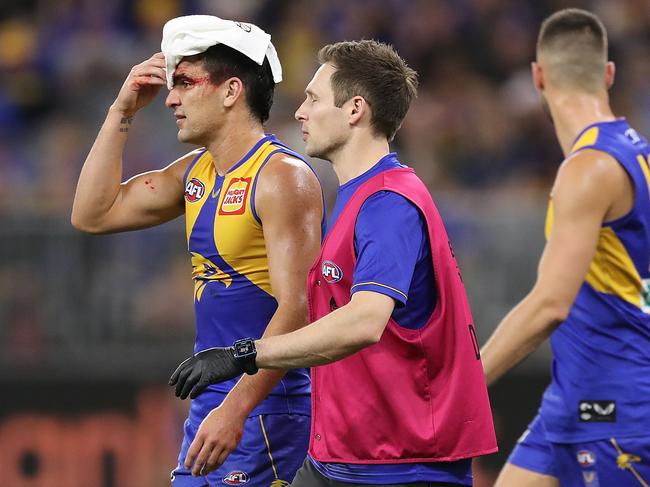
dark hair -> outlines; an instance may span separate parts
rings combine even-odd
[[[261,66],[251,59],[238,51],[223,44],[218,44],[211,47],[201,54],[197,55],[197,59],[203,60],[205,69],[209,73],[211,82],[218,85],[230,77],[240,78],[244,86],[245,98],[248,106],[253,116],[263,123],[268,120],[270,111],[272,105],[275,85],[269,63],[266,56]]]
[[[362,96],[371,107],[371,125],[375,132],[386,136],[388,140],[392,140],[407,112],[411,102],[417,95],[418,80],[416,72],[410,68],[390,45],[371,40],[341,42],[324,46],[318,53],[318,60],[321,64],[330,63],[336,68],[331,79],[335,105],[339,107],[355,96]]]
[[[553,57],[552,64],[559,68],[557,75],[561,79],[577,86],[588,87],[601,87],[607,59],[607,35],[605,27],[597,16],[585,10],[570,8],[558,11],[546,19],[542,24],[538,38],[537,46],[538,54],[547,54]]]

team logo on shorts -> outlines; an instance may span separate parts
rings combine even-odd
[[[240,485],[245,484],[249,482],[250,478],[246,472],[240,471],[231,471],[227,476],[223,478],[222,482],[227,485]]]
[[[198,201],[204,196],[205,192],[205,186],[198,178],[193,178],[187,182],[184,195],[186,200],[191,203]]]
[[[595,454],[590,451],[586,450],[580,450],[577,454],[577,460],[581,467],[590,467],[596,463],[596,459]]]
[[[339,266],[332,262],[327,260],[322,263],[322,274],[324,279],[329,283],[335,283],[340,281],[343,277],[343,273]]]
[[[248,196],[251,180],[251,178],[233,178],[230,182],[224,194],[222,202],[219,211],[219,215],[235,215],[244,214],[246,207],[246,201]]]

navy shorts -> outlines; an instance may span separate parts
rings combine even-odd
[[[639,486],[650,485],[650,434],[644,432],[646,436],[614,438],[578,443],[551,443],[546,438],[545,429],[540,417],[536,416],[518,442],[508,460],[509,463],[528,470],[558,478],[562,486],[608,487],[613,486]]]
[[[184,468],[183,464],[188,450],[198,428],[193,426],[189,419],[185,422],[184,437],[178,460],[178,465],[171,475],[172,487],[209,487],[244,484],[248,487],[283,487],[288,486],[305,459],[309,441],[310,425],[310,416],[296,414],[270,414],[249,417],[245,423],[243,436],[238,446],[220,467],[206,476],[192,477],[191,472]]]

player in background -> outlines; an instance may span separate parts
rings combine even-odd
[[[537,281],[528,295],[505,317],[481,351],[488,384],[493,382],[533,351],[549,336],[553,352],[552,381],[544,394],[539,412],[519,441],[497,481],[497,487],[556,486],[647,486],[650,481],[650,301],[648,286],[650,282],[650,146],[623,118],[617,118],[611,110],[607,93],[614,80],[614,66],[607,58],[607,38],[605,28],[596,16],[580,9],[565,9],[550,16],[542,25],[537,44],[537,61],[532,64],[533,81],[551,115],[564,157],[551,192],[546,225],[547,243],[539,264]]]
[[[443,224],[427,189],[411,168],[404,166],[389,147],[417,91],[417,76],[390,46],[373,41],[341,42],[322,48],[318,56],[321,65],[306,89],[306,99],[297,111],[308,154],[331,161],[340,183],[337,200],[321,252],[310,271],[308,287],[311,325],[286,335],[236,341],[234,346],[206,351],[182,362],[170,381],[199,392],[206,384],[224,381],[245,371],[251,375],[262,369],[312,366],[313,406],[309,456],[291,484],[296,487],[367,485],[449,486],[472,485],[471,458],[496,451],[491,414],[469,306],[460,275]],[[195,456],[195,464],[203,465],[211,454],[209,448]]]
[[[73,226],[88,233],[110,233],[151,227],[185,214],[188,244],[191,257],[196,321],[195,352],[232,343],[240,335],[260,337],[287,333],[308,323],[305,281],[309,266],[319,251],[324,210],[320,183],[311,168],[296,154],[263,130],[273,99],[274,85],[281,80],[281,68],[269,36],[256,26],[205,16],[189,16],[170,20],[163,30],[163,51],[132,68],[108,114],[81,171],[72,214]],[[210,387],[192,401],[177,467],[171,475],[175,487],[247,483],[252,486],[285,486],[305,459],[310,421],[310,380],[306,369],[275,370]],[[180,141],[201,147],[161,169],[140,174],[122,183],[122,153],[134,118],[167,83],[170,90],[165,102],[175,116]],[[185,467],[189,449],[200,448],[205,443],[211,445],[213,473]],[[177,395],[186,398],[188,392],[177,389]]]

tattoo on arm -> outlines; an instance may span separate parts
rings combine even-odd
[[[128,117],[122,117],[120,121],[121,126],[120,127],[119,131],[122,132],[128,132],[129,130],[129,126],[132,124],[134,116],[130,116]]]

